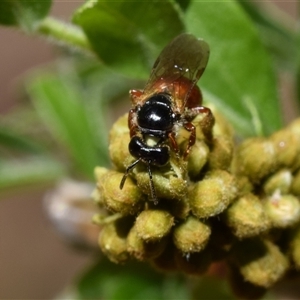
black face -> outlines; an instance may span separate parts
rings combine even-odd
[[[157,94],[151,97],[138,109],[137,114],[137,122],[140,128],[141,132],[147,134],[157,136],[165,136],[168,131],[169,133],[172,129],[175,121],[175,115],[172,109],[170,98],[168,95],[161,93],[162,94]]]
[[[150,180],[151,198],[157,204],[157,199],[153,182],[151,169],[151,165],[162,166],[166,164],[169,161],[170,157],[169,151],[169,147],[161,145],[149,146],[145,143],[141,137],[137,136],[133,136],[130,141],[129,146],[129,151],[131,155],[137,159],[137,160],[127,167],[126,171],[120,183],[120,189],[122,189],[124,185],[127,176],[130,170],[135,167],[137,163],[142,162],[146,163]]]
[[[162,166],[166,164],[169,160],[169,148],[166,146],[161,146],[151,147],[144,143],[140,137],[136,136],[134,136],[131,140],[129,144],[129,151],[132,156],[145,162],[149,164],[160,166]]]

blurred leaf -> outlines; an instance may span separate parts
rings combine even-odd
[[[130,105],[129,94],[129,90],[133,88],[143,88],[145,84],[145,80],[139,80],[130,78],[123,75],[115,72],[102,64],[97,63],[96,64],[94,60],[82,62],[82,58],[79,63],[77,60],[73,66],[73,70],[70,69],[68,72],[77,73],[78,79],[83,87],[90,95],[88,101],[94,101],[99,102],[99,100],[103,103],[110,105],[112,101],[119,101],[124,98],[128,99],[128,110]],[[117,109],[113,106],[113,110]]]
[[[215,3],[194,1],[189,7],[187,13],[187,29],[197,36],[203,38],[210,44],[211,54],[208,66],[199,85],[203,87],[213,96],[209,96],[209,100],[216,104],[219,109],[223,112],[239,132],[245,135],[257,135],[262,133],[269,134],[282,126],[275,76],[271,66],[271,59],[267,54],[260,40],[255,28],[237,2],[233,1],[219,2],[217,10]]]
[[[102,260],[90,269],[79,281],[77,285],[78,298],[87,300],[90,299],[108,299],[112,300],[119,299],[137,300],[154,299],[158,300],[183,299],[191,299],[186,285],[186,281],[181,277],[177,277],[170,275],[166,276],[151,269],[144,264],[138,263],[121,266],[113,264],[105,260]]]
[[[184,27],[181,19],[180,10],[176,4],[171,0],[157,1],[153,0],[145,1],[118,1],[106,2],[98,0],[89,0],[74,14],[73,22],[82,27],[95,51],[103,62],[117,71],[136,78],[139,76],[148,76],[153,63],[159,53],[162,49],[171,39],[184,30]]]
[[[183,11],[185,11],[188,7],[191,1],[192,0],[175,0],[176,4],[177,2],[178,4]]]
[[[227,280],[224,278],[223,279],[215,277],[209,276],[202,276],[201,278],[197,279],[197,281],[194,280],[193,296],[192,299],[208,299],[215,300],[219,299],[226,300],[233,300],[237,299],[233,294],[231,290]]]
[[[12,150],[17,150],[21,152],[30,153],[40,153],[44,152],[44,150],[39,144],[32,140],[28,137],[23,136],[6,127],[0,126],[0,148],[5,147]]]
[[[40,20],[47,16],[51,6],[51,0],[0,0],[0,24],[10,26],[14,26],[14,25],[22,27],[26,31],[32,31]]]
[[[255,23],[257,25],[262,38],[262,42],[263,42],[276,62],[281,68],[286,69],[295,70],[296,65],[297,53],[300,47],[297,47],[296,34],[287,28],[282,18],[278,18],[278,14],[276,14],[277,18],[273,17],[267,9],[262,10],[257,4],[252,2],[243,0],[239,0],[239,2],[242,7]],[[269,3],[269,9],[275,8],[274,4]],[[280,12],[276,9],[277,13]],[[284,15],[286,18],[288,16]]]
[[[86,94],[80,89],[79,84],[76,80],[58,75],[41,73],[32,80],[28,85],[28,91],[41,117],[58,141],[67,148],[67,150],[72,156],[79,170],[89,178],[93,178],[93,170],[95,166],[99,164],[106,165],[108,160],[106,139],[107,133],[104,123],[104,119],[105,113],[104,108],[99,106],[85,98]]]
[[[57,161],[51,158],[43,156],[36,157],[31,157],[26,159],[20,160],[0,160],[0,189],[1,193],[8,190],[12,190],[15,191],[21,188],[31,186],[35,186],[43,184],[48,184],[53,182],[64,175],[65,171],[61,164]]]

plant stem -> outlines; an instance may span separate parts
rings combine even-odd
[[[37,32],[54,40],[55,42],[80,49],[88,52],[93,53],[92,47],[83,31],[78,27],[69,23],[64,22],[56,19],[52,17],[47,17],[38,25]]]

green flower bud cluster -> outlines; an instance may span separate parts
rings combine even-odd
[[[229,172],[233,154],[233,147],[232,130],[224,120],[216,115],[216,121],[213,131],[213,139],[207,142],[199,125],[196,134],[196,142],[191,149],[187,161],[181,157],[186,148],[190,133],[183,129],[178,133],[177,140],[181,154],[177,155],[174,151],[170,150],[170,160],[166,166],[160,167],[151,166],[152,177],[157,197],[157,203],[150,199],[151,192],[150,181],[147,166],[141,161],[130,173],[121,191],[119,186],[126,169],[134,160],[127,149],[130,139],[126,114],[114,124],[110,133],[110,156],[115,168],[111,170],[100,167],[95,168],[97,187],[94,193],[94,199],[99,205],[107,210],[109,215],[97,218],[102,224],[109,220],[104,226],[100,234],[99,243],[102,250],[111,260],[117,263],[122,263],[133,257],[139,260],[148,261],[160,269],[169,270],[179,270],[191,274],[201,274],[207,270],[213,259],[210,251],[214,218],[218,218],[238,196],[238,180]],[[201,123],[201,116],[195,121]]]
[[[240,273],[246,281],[263,288],[268,288],[284,276],[289,269],[300,269],[300,202],[299,198],[300,194],[300,118],[285,128],[266,138],[258,137],[247,139],[237,147],[232,164],[232,172],[237,176],[240,186],[240,195],[228,209],[225,213],[225,222],[237,239],[233,244],[231,262]]]
[[[233,133],[228,123],[218,113],[214,112],[216,122],[213,129],[213,140],[207,140],[200,127],[197,128],[197,138],[186,161],[171,150],[170,162],[164,167],[151,166],[152,177],[158,202],[151,201],[151,187],[147,166],[141,162],[131,171],[121,191],[119,186],[127,167],[135,161],[127,149],[130,139],[126,114],[114,124],[110,133],[110,156],[114,166],[113,170],[100,167],[95,168],[97,183],[93,196],[100,207],[106,209],[107,215],[96,218],[102,227],[99,237],[99,245],[105,255],[114,263],[124,263],[132,258],[148,262],[160,270],[169,271],[178,271],[193,275],[202,275],[211,267],[218,265],[227,266],[230,274],[229,279],[237,294],[260,295],[286,274],[287,270],[293,266],[300,270],[300,120],[267,138],[249,138],[234,149]],[[185,151],[189,136],[185,130],[181,130],[176,138],[181,154]],[[243,287],[238,291],[237,286]]]

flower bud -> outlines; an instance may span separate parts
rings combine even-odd
[[[174,223],[174,219],[172,215],[168,212],[163,210],[143,210],[137,218],[135,224],[137,233],[140,238],[147,242],[152,241],[159,241],[164,237],[168,235]]]
[[[183,253],[188,253],[199,252],[204,249],[209,239],[211,232],[211,230],[209,226],[192,216],[189,216],[185,221],[180,224],[176,226],[173,232],[173,241],[176,247]]]
[[[94,170],[94,175],[96,179],[96,182],[99,182],[103,176],[107,174],[109,171],[109,170],[103,167],[96,167]],[[103,206],[103,196],[99,190],[99,187],[97,186],[92,193],[92,195],[91,195],[94,200],[99,206]]]
[[[229,138],[227,139],[232,139],[233,135],[233,129],[230,123],[222,114],[213,107],[211,107],[211,109],[213,113],[215,119],[215,123],[213,129],[213,136],[217,137],[222,136]]]
[[[300,168],[300,154],[299,156],[300,150],[300,118],[298,118],[290,124],[287,128],[287,130],[291,132],[293,136],[293,144],[289,144],[292,148],[297,149],[296,152],[297,154],[292,166],[292,170],[298,170],[296,169]]]
[[[235,245],[233,251],[232,250],[233,257],[245,281],[247,281],[255,285],[267,288],[271,286],[280,279],[281,279],[287,270],[289,265],[287,258],[283,255],[277,246],[269,241],[256,238],[254,239],[247,239],[240,242]]]
[[[219,169],[228,170],[231,164],[232,159],[233,155],[233,144],[232,140],[227,137],[223,136],[217,136],[219,137],[213,139],[211,150],[211,151],[208,158],[208,167],[210,170],[215,169]]]
[[[254,188],[252,183],[250,181],[248,177],[244,176],[238,176],[237,178],[237,182],[238,186],[239,196],[242,196],[252,192]]]
[[[294,164],[296,159],[299,155],[300,147],[297,147],[297,139],[298,139],[292,131],[286,128],[279,131],[278,131],[271,135],[270,140],[273,143],[276,155],[276,159],[278,164],[282,167],[293,167]]]
[[[103,168],[96,168],[97,178],[97,187],[99,192],[98,195],[99,198],[98,201],[103,203],[107,209],[115,212],[119,212],[123,215],[135,214],[140,211],[143,206],[144,202],[144,197],[138,188],[131,179],[132,178],[128,177],[122,191],[119,187],[123,174],[115,171],[107,170]]]
[[[129,258],[129,254],[127,251],[127,245],[126,238],[129,230],[132,225],[132,221],[127,218],[122,218],[124,219],[119,219],[115,221],[105,225],[100,233],[99,238],[99,244],[102,251],[112,262],[117,263],[122,263],[126,262]]]
[[[280,192],[281,194],[285,194],[289,193],[291,187],[292,181],[292,175],[289,169],[282,169],[271,176],[267,179],[263,186],[263,189],[266,194],[271,195],[275,193],[276,192]]]
[[[128,125],[128,114],[125,114],[116,121],[111,129],[110,134],[109,152],[111,160],[116,167],[120,171],[125,171],[130,162],[132,158],[129,152],[128,147],[130,140]]]
[[[127,251],[134,257],[139,260],[143,261],[155,258],[161,254],[165,248],[167,243],[167,239],[162,239],[158,241],[152,242],[146,242],[138,236],[136,225],[134,225],[131,229],[127,237]]]
[[[233,291],[234,295],[237,296],[237,299],[250,299],[254,300],[257,299],[261,299],[263,296],[267,291],[267,289],[263,287],[255,285],[245,280],[237,268],[231,265],[230,268],[229,276],[229,280],[230,286]]]
[[[188,158],[188,164],[187,169],[188,167],[188,173],[191,178],[196,178],[200,173],[203,167],[206,163],[208,158],[209,153],[209,149],[205,142],[202,140],[196,140],[196,142],[191,149]],[[186,148],[186,144],[185,142],[185,146]]]
[[[283,228],[294,225],[296,223],[300,220],[300,202],[295,196],[291,195],[281,195],[280,193],[276,193],[271,196],[266,198],[264,202],[265,211],[272,224],[274,227]]]
[[[274,172],[278,166],[276,159],[276,152],[274,146],[274,144],[266,139],[257,137],[245,140],[238,148],[233,162],[233,167],[236,174],[248,176],[252,182],[257,183],[262,179],[268,175]]]
[[[266,215],[264,211],[264,207],[261,202],[259,198],[258,198],[252,194],[247,194],[236,200],[226,211],[226,221],[228,226],[232,228],[234,234],[240,239],[251,237],[255,236],[259,234],[267,231],[270,227],[270,222]]]
[[[216,170],[211,172],[201,181],[195,183],[191,190],[189,194],[189,199],[192,212],[196,217],[201,218],[205,218],[219,214],[225,210],[228,206],[237,196],[238,192],[236,179],[232,175],[225,171],[221,170]]]
[[[162,174],[160,170],[153,170],[152,173],[153,183],[155,188],[156,194],[158,198],[173,199],[181,199],[185,196],[187,188],[187,182],[182,178],[177,177],[174,173],[168,174]],[[147,195],[151,195],[151,191],[150,180],[148,172],[146,171],[139,171],[136,175],[137,184],[140,189],[143,193]]]

